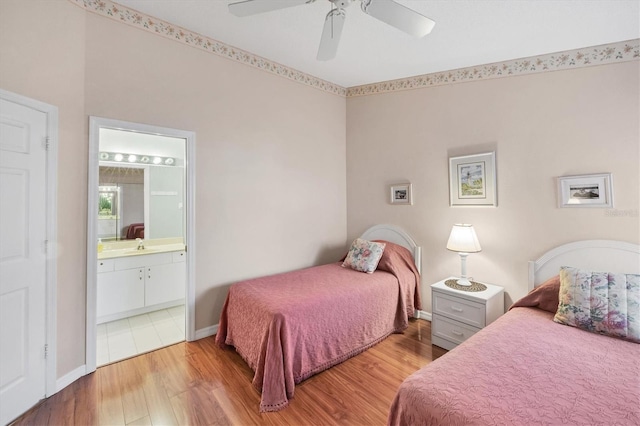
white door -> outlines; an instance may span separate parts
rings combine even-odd
[[[46,376],[45,346],[46,284],[46,254],[45,250],[47,206],[46,199],[46,173],[47,155],[44,143],[47,133],[47,114],[4,99],[0,99],[0,336],[0,424],[6,424],[27,410],[45,396]]]

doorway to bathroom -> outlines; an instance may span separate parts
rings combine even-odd
[[[193,132],[95,117],[90,117],[87,270],[87,373],[98,367],[186,340],[194,339],[194,250],[195,136]]]

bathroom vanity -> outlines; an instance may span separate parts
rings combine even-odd
[[[186,254],[184,244],[177,243],[161,244],[147,243],[144,249],[138,250],[137,246],[125,245],[106,245],[105,250],[98,254],[97,267],[97,320],[98,324],[183,304],[185,296],[186,270],[185,264]]]

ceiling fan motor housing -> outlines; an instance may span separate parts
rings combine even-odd
[[[349,6],[354,0],[328,0],[332,3],[338,8],[345,8]]]

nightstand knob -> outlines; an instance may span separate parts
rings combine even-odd
[[[451,310],[456,311],[454,312],[462,313],[463,311],[463,309],[455,307],[456,306],[451,306]]]

